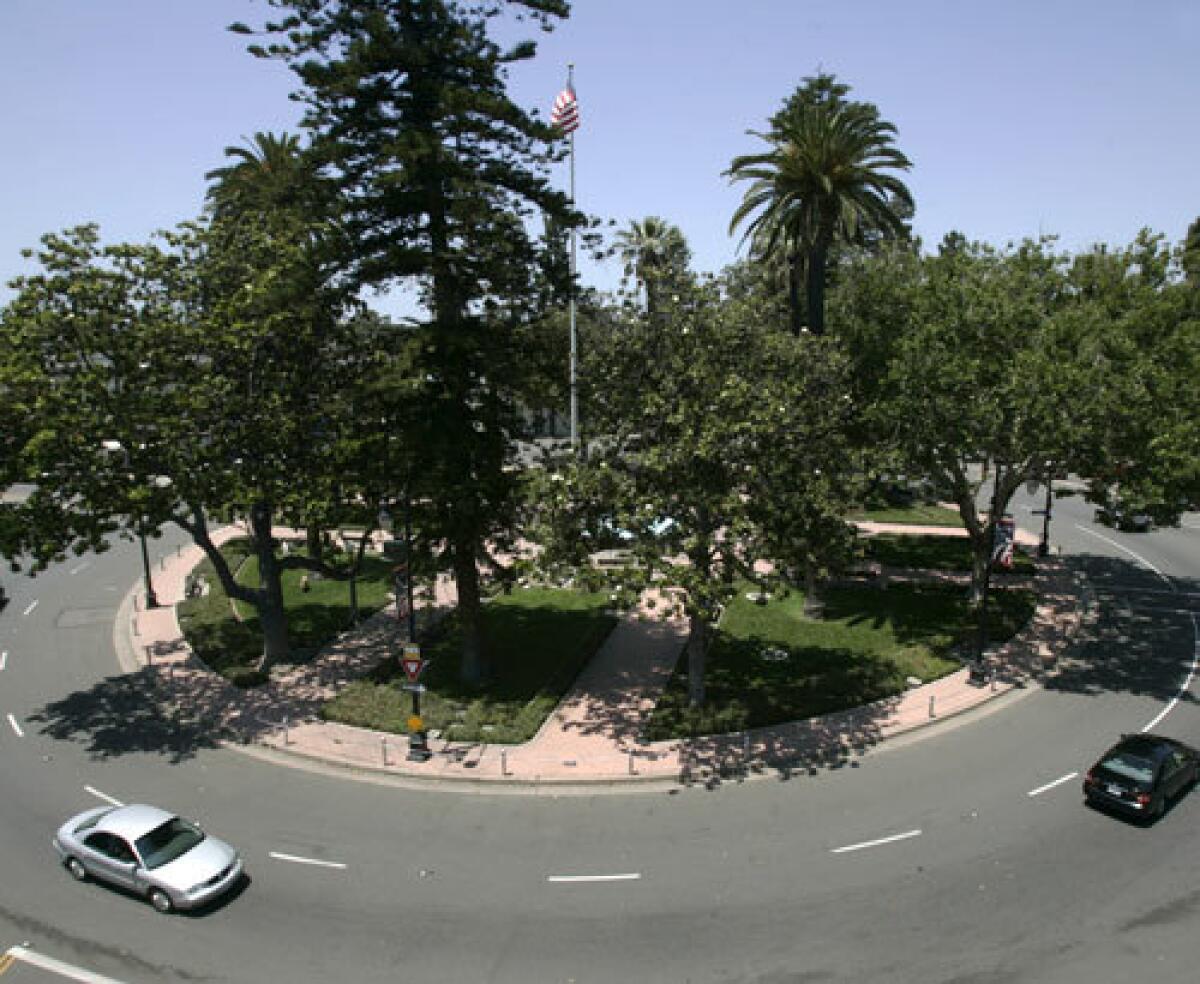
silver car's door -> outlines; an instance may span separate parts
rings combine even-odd
[[[115,835],[105,832],[95,832],[84,839],[84,845],[88,848],[89,856],[85,863],[99,877],[122,887],[132,889],[136,887],[134,874],[136,857],[127,843]]]

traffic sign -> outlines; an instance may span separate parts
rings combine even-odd
[[[415,683],[426,666],[426,661],[421,657],[419,644],[405,642],[401,663],[403,669],[409,681]]]
[[[422,718],[416,715],[412,715],[407,720],[408,729],[410,733],[418,733],[422,731],[423,726],[423,722]]]

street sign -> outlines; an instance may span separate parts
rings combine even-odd
[[[426,664],[420,653],[420,645],[413,643],[406,643],[401,658],[401,664],[407,678],[411,683],[415,683],[424,669]]]
[[[404,691],[421,694],[426,692],[426,688],[423,684],[415,683],[407,683],[402,685],[401,689]]]
[[[1005,568],[1010,568],[1013,563],[1013,555],[1015,536],[1015,521],[1010,515],[1006,514],[996,523],[994,534],[993,559]]]

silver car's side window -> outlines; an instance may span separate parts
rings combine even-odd
[[[111,859],[124,863],[133,863],[136,859],[134,853],[127,843],[115,835],[105,832],[98,832],[90,835],[84,841],[85,845]]]

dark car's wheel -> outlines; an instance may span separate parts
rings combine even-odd
[[[81,882],[87,879],[87,871],[81,862],[77,859],[73,857],[68,857],[64,862],[65,867],[76,880]]]
[[[152,888],[148,894],[148,900],[157,912],[164,914],[168,914],[172,911],[173,907],[170,897],[162,889],[156,888]]]

